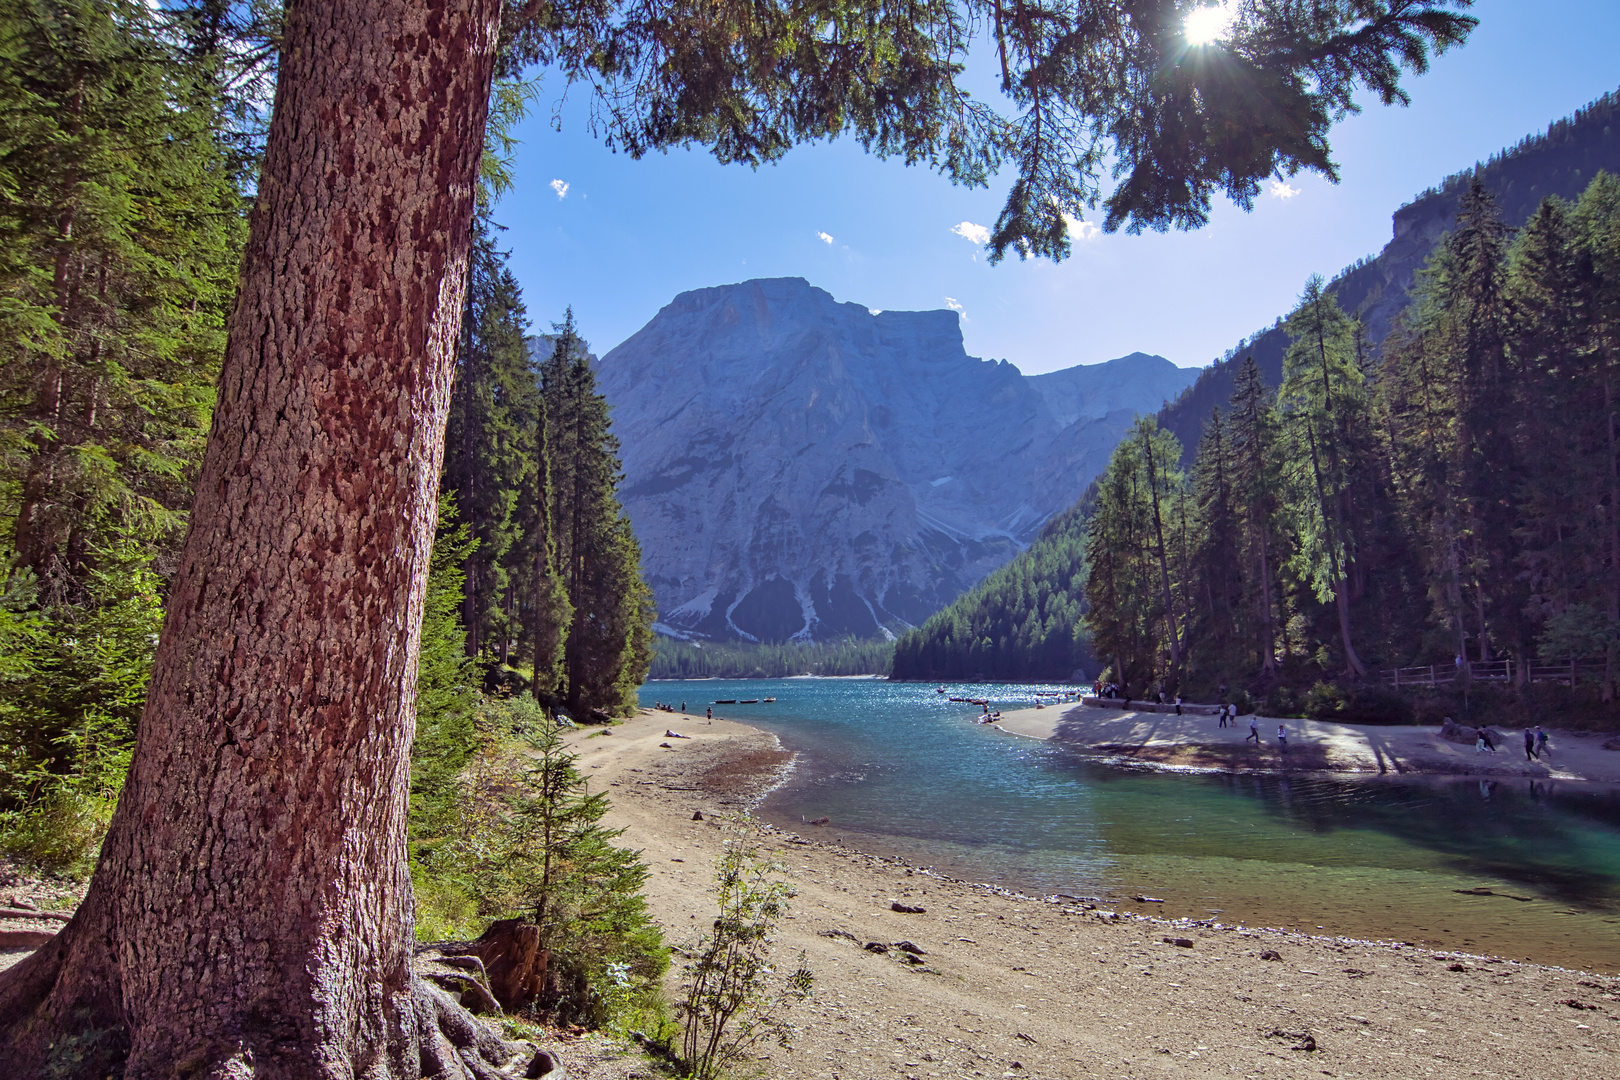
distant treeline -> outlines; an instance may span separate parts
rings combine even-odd
[[[827,676],[872,674],[889,674],[894,655],[894,643],[851,639],[828,643],[744,644],[691,643],[659,636],[656,640],[655,651],[648,677],[654,679],[729,678],[780,678],[805,674]]]
[[[1358,695],[1388,668],[1416,664],[1466,667],[1512,659],[1520,682],[1528,660],[1574,657],[1597,662],[1603,701],[1612,700],[1620,662],[1620,447],[1614,418],[1620,385],[1620,179],[1600,173],[1576,203],[1548,198],[1519,231],[1503,225],[1494,199],[1476,180],[1463,195],[1454,226],[1419,276],[1410,304],[1379,351],[1316,277],[1283,325],[1289,339],[1280,388],[1272,390],[1253,361],[1242,364],[1229,404],[1209,417],[1189,475],[1177,439],[1146,417],[1118,448],[1098,484],[1086,529],[1088,621],[1098,653],[1132,692],[1183,690],[1196,698],[1244,686],[1273,697],[1268,708],[1296,708],[1286,697],[1316,688],[1311,712],[1333,711],[1332,682]]]
[[[1063,681],[1072,679],[1077,670],[1094,675],[1095,663],[1083,629],[1084,529],[1083,507],[1077,505],[1049,522],[1031,547],[921,626],[902,637],[895,647],[893,678],[911,680]]]

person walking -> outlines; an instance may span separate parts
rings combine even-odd
[[[1528,762],[1536,759],[1535,750],[1535,733],[1531,728],[1525,727],[1523,734],[1524,751]]]
[[[1251,739],[1256,742],[1257,747],[1261,744],[1261,740],[1258,729],[1257,720],[1257,716],[1251,716],[1250,725],[1249,724],[1250,734],[1243,740],[1247,742]]]
[[[1286,725],[1279,723],[1277,737],[1280,750],[1286,753],[1287,745],[1287,738]]]
[[[1183,701],[1182,695],[1178,693],[1175,697],[1175,709],[1176,715],[1180,716],[1183,715],[1182,705]]]
[[[1476,754],[1485,752],[1487,745],[1487,741],[1483,727],[1476,727],[1476,742],[1475,744]]]
[[[712,720],[713,715],[712,706],[706,709],[706,719]]]
[[[1226,728],[1228,725],[1228,719],[1227,704],[1223,702],[1219,707],[1219,713],[1218,728]]]
[[[1549,738],[1542,725],[1538,724],[1535,730],[1536,742],[1536,755],[1538,759],[1543,759],[1550,751]]]

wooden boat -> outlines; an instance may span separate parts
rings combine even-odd
[[[759,703],[759,699],[742,699],[736,703],[747,704],[752,704]]]
[[[715,704],[726,705],[738,703],[736,699],[717,699],[712,703]]]
[[[773,703],[777,701],[777,698],[773,697],[767,697],[761,700],[765,703]]]

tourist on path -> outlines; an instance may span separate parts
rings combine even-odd
[[[1183,699],[1181,695],[1177,694],[1175,697],[1175,711],[1178,716],[1183,715],[1182,707]]]
[[[1287,748],[1287,734],[1285,725],[1280,723],[1278,727],[1278,733],[1277,737],[1280,750],[1285,752]]]
[[[1255,741],[1258,747],[1261,742],[1258,730],[1257,721],[1257,716],[1251,716],[1250,725],[1250,734],[1246,737],[1245,742],[1251,739]]]
[[[1535,760],[1535,736],[1534,731],[1528,727],[1523,732],[1524,749],[1527,761]]]
[[[1550,751],[1549,738],[1543,727],[1538,724],[1535,730],[1536,740],[1536,755],[1538,759],[1543,759]]]
[[[1227,705],[1223,702],[1219,708],[1219,719],[1218,726],[1225,729],[1228,725],[1228,718]]]

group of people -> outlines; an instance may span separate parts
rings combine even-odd
[[[1540,761],[1550,753],[1549,737],[1542,725],[1537,724],[1534,728],[1526,727],[1523,732],[1523,746],[1527,761]],[[1476,726],[1476,753],[1496,752],[1496,747],[1489,729],[1483,726]]]
[[[678,710],[672,705],[667,703],[657,702],[654,710],[674,713]],[[683,714],[686,712],[686,704],[683,700],[678,711]]]
[[[1221,727],[1236,727],[1237,706],[1223,704],[1220,708]],[[1263,743],[1258,726],[1258,714],[1250,715],[1249,726],[1249,733],[1243,742],[1255,741],[1257,747]],[[1288,745],[1288,733],[1285,723],[1279,722],[1276,737],[1279,750],[1286,752]]]

